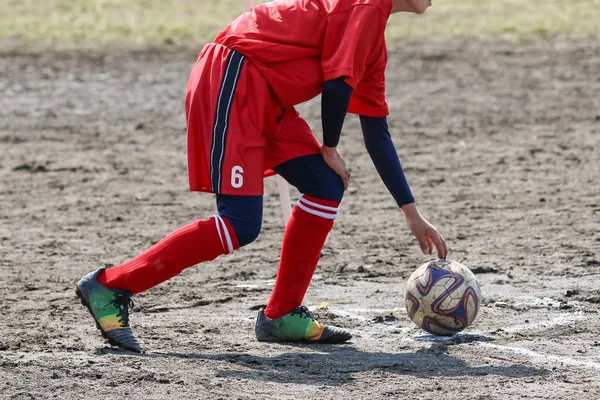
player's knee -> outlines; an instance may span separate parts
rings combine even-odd
[[[226,213],[223,213],[219,215],[225,219],[230,225],[237,240],[239,247],[242,247],[251,243],[256,240],[260,233],[262,224],[262,217],[250,216],[247,215],[243,217]]]
[[[248,222],[241,226],[235,227],[234,228],[238,241],[240,247],[247,245],[251,243],[258,238],[261,230],[262,221],[258,221]]]
[[[259,235],[262,224],[262,196],[245,196],[217,195],[217,206],[221,217],[226,218],[233,229],[240,247],[247,245],[254,241]]]
[[[327,167],[322,169],[318,175],[316,180],[313,185],[311,185],[304,190],[303,193],[314,197],[326,200],[341,202],[344,194],[344,187],[342,179],[331,168]]]

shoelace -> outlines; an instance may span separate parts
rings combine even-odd
[[[300,315],[300,317],[314,319],[312,320],[316,320],[319,318],[318,314],[313,314],[315,313],[310,312],[306,306],[301,306],[294,309],[291,314],[294,315]]]
[[[132,299],[128,296],[120,293],[115,293],[115,298],[112,302],[118,311],[117,316],[120,317],[119,321],[123,327],[127,327],[129,318],[129,308],[134,309],[134,303]]]

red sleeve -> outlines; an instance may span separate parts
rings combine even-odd
[[[328,17],[322,56],[322,65],[325,81],[335,79],[342,76],[346,77],[346,83],[354,89],[362,79],[369,65],[373,63],[378,55],[384,41],[384,35],[387,19],[377,7],[367,4],[362,4],[333,14]]]
[[[348,110],[349,113],[372,117],[384,117],[389,115],[385,92],[385,71],[387,63],[387,49],[384,42],[380,47],[378,55],[375,62],[369,66],[363,77],[353,91]]]

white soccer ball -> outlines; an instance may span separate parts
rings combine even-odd
[[[481,294],[479,285],[473,273],[465,266],[456,261],[448,260],[435,260],[422,265],[414,271],[406,283],[405,304],[409,317],[418,327],[432,334],[450,336],[463,330],[472,324],[479,312]]]

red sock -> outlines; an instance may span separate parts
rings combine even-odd
[[[334,220],[338,213],[339,202],[324,200],[302,195],[287,224],[283,239],[280,262],[274,289],[264,314],[271,319],[276,319],[288,313],[293,309],[300,306],[310,283],[320,257],[320,253],[327,237],[333,226]]]
[[[212,260],[223,254],[229,254],[239,247],[235,233],[227,219],[217,215],[205,221],[195,221],[176,230],[147,250],[131,260],[102,272],[98,276],[99,283],[110,288],[126,290],[136,294],[149,289],[177,275],[184,269],[205,261]]]

